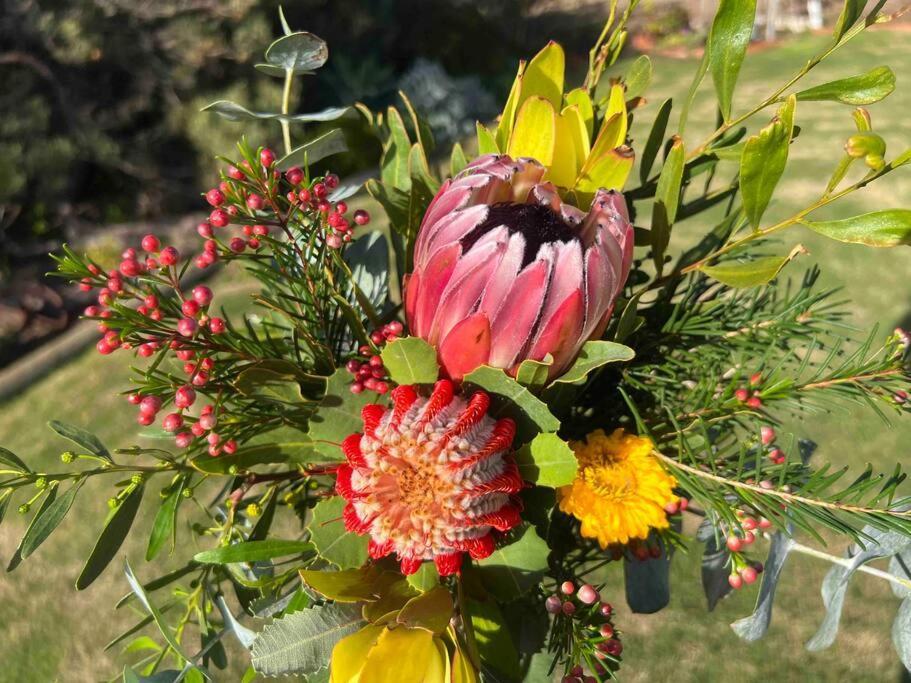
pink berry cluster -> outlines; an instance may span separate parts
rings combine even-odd
[[[736,399],[751,409],[758,409],[762,407],[761,392],[762,374],[757,372],[750,377],[749,383],[749,387],[739,387],[735,390],[734,395]]]
[[[270,235],[270,225],[284,227],[292,220],[308,218],[314,213],[319,217],[320,234],[329,248],[337,249],[352,239],[354,225],[363,226],[370,222],[370,215],[364,210],[356,210],[350,220],[346,217],[348,207],[344,200],[331,204],[329,194],[340,185],[338,176],[330,173],[321,179],[311,183],[300,168],[292,167],[283,173],[275,168],[275,155],[269,148],[262,148],[259,153],[259,164],[246,161],[227,167],[218,186],[207,191],[204,197],[212,209],[207,220],[197,225],[197,232],[206,240],[204,250],[195,260],[196,267],[206,268],[223,256],[241,253],[248,249],[255,251],[262,247],[262,239]],[[242,234],[218,236],[215,230],[227,228],[233,224],[240,225]]]
[[[785,464],[787,459],[785,454],[782,449],[775,444],[777,436],[774,428],[764,424],[760,429],[760,439],[762,446],[768,450],[768,456],[771,462],[776,465],[780,465]]]
[[[599,590],[590,584],[584,584],[578,587],[573,581],[567,580],[560,585],[559,590],[545,599],[545,610],[555,618],[554,631],[564,630],[572,634],[572,639],[577,647],[572,650],[576,660],[568,663],[568,670],[562,679],[563,683],[585,683],[596,682],[600,679],[591,674],[602,677],[610,670],[615,672],[618,667],[623,648],[619,635],[612,622],[613,609],[611,604],[602,601]],[[587,667],[590,674],[585,673]]]
[[[390,388],[387,379],[387,372],[381,356],[375,352],[374,348],[378,350],[387,343],[396,339],[402,334],[404,327],[399,321],[393,321],[370,333],[370,338],[373,345],[361,345],[358,350],[358,358],[353,358],[346,363],[346,369],[353,376],[354,380],[350,387],[352,393],[359,394],[366,390],[374,391],[382,395],[387,393]]]
[[[197,417],[190,417],[189,410],[197,400],[196,391],[190,386],[185,385],[178,388],[173,394],[173,404],[176,410],[165,415],[161,422],[162,429],[174,434],[176,446],[187,449],[195,440],[204,438],[208,446],[209,455],[218,456],[223,452],[229,454],[236,452],[238,445],[234,439],[223,440],[216,430],[218,420],[215,406],[211,404],[203,405]],[[164,404],[163,400],[158,396],[153,395],[143,396],[135,392],[126,396],[130,403],[138,406],[139,413],[136,420],[140,425],[147,426],[154,423]]]
[[[772,524],[767,518],[754,516],[739,509],[737,513],[740,524],[740,532],[731,530],[726,539],[727,548],[731,553],[731,571],[728,580],[732,588],[739,589],[745,584],[753,584],[763,569],[762,563],[757,561],[750,561],[742,553],[755,542],[757,534],[764,530],[771,528]]]

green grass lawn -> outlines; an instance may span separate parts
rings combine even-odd
[[[699,581],[699,555],[696,547],[691,554],[676,556],[671,606],[658,615],[633,616],[622,605],[622,583],[616,573],[606,590],[618,606],[617,624],[625,631],[624,678],[629,680],[754,681],[877,681],[901,679],[902,670],[888,637],[897,602],[883,581],[857,575],[848,594],[839,637],[832,650],[813,655],[802,648],[824,615],[817,587],[828,565],[806,557],[792,557],[779,589],[772,626],[765,640],[747,646],[726,625],[752,610],[756,588],[743,590],[722,603],[713,614],[706,613]],[[109,490],[99,483],[87,485],[64,527],[13,573],[0,577],[0,624],[4,624],[0,681],[90,681],[112,676],[122,662],[117,653],[102,654],[103,645],[136,619],[134,615],[113,610],[113,602],[128,589],[116,561],[90,589],[80,594],[72,586],[101,524]],[[135,410],[114,392],[127,388],[129,358],[121,353],[105,359],[90,349],[0,407],[0,442],[40,469],[55,470],[67,444],[44,427],[48,419],[59,418],[91,429],[113,448],[135,442]],[[823,267],[825,283],[843,286],[858,328],[865,331],[878,321],[888,330],[908,318],[911,305],[907,249],[883,251],[831,243],[803,229],[794,228],[782,234],[782,252],[800,241],[812,252],[789,268],[793,276],[813,263]],[[791,163],[767,220],[783,217],[813,201],[824,187],[845,138],[853,131],[850,107],[828,103],[800,103],[797,113],[802,133],[791,149]],[[904,118],[911,109],[911,88],[902,77],[911,71],[911,42],[901,35],[881,31],[862,36],[807,78],[808,85],[862,72],[881,64],[890,64],[898,75],[900,90],[871,109],[874,123],[890,144],[890,157],[911,144]],[[911,424],[886,427],[877,417],[853,407],[839,413],[793,423],[792,430],[821,444],[816,457],[859,468],[869,461],[882,471],[905,459]],[[805,37],[749,57],[742,73],[734,110],[772,91],[826,41],[823,37]],[[688,87],[695,62],[656,59],[649,106],[638,112],[631,135],[642,145],[658,104],[667,96],[680,97]],[[830,215],[849,215],[910,202],[911,169],[899,172],[827,210]],[[124,549],[141,579],[152,573],[141,561],[150,522],[146,513]],[[25,526],[13,511],[0,529],[0,559],[6,564]],[[715,122],[710,99],[694,110],[687,138],[695,140]],[[677,225],[673,247],[687,243],[709,227],[693,220]]]

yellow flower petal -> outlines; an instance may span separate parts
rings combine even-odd
[[[517,115],[516,124],[511,136],[507,152],[512,158],[531,157],[537,160],[542,164],[549,167],[553,161],[554,149],[556,137],[556,117],[553,105],[546,99],[536,96],[528,99],[521,106]]]
[[[368,653],[373,648],[384,629],[382,626],[368,626],[340,640],[333,649],[330,666],[330,683],[357,683]]]
[[[553,109],[558,110],[562,104],[564,83],[565,63],[565,57],[563,49],[558,43],[551,41],[530,61],[522,77],[521,93],[518,102],[519,111],[526,101],[532,97],[540,97],[550,102]]]
[[[357,683],[447,683],[445,679],[447,663],[441,660],[441,653],[431,632],[423,629],[411,629],[404,626],[392,629],[384,629],[376,644],[370,651],[363,666]]]

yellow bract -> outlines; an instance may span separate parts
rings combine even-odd
[[[528,63],[520,62],[517,74],[495,132],[478,123],[479,153],[506,153],[513,157],[533,157],[549,169],[545,178],[562,190],[576,195],[581,205],[587,203],[599,188],[622,189],[632,168],[634,158],[632,150],[625,145],[628,121],[624,86],[618,83],[611,86],[610,93],[596,109],[587,90],[578,87],[564,94],[565,58],[562,46],[552,41]]]

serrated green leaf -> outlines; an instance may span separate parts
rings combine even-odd
[[[873,212],[849,218],[827,221],[815,221],[803,220],[802,224],[820,234],[842,242],[861,244],[874,247],[892,247],[902,245],[911,245],[911,210],[903,209],[892,209]]]
[[[283,171],[293,166],[301,166],[314,164],[329,156],[348,151],[345,136],[341,129],[335,128],[297,147],[276,162],[276,168]]]
[[[30,469],[19,457],[6,448],[0,447],[0,474],[10,474],[31,473]]]
[[[58,497],[45,507],[43,506],[39,513],[29,526],[20,546],[21,559],[27,559],[53,532],[63,520],[69,511],[75,499],[78,492],[85,480],[80,478],[62,495]]]
[[[880,66],[862,74],[826,83],[796,93],[796,98],[801,101],[835,101],[856,106],[872,104],[885,98],[894,91],[896,81],[894,72],[887,66]]]
[[[606,341],[594,340],[587,342],[583,345],[577,358],[573,364],[563,375],[554,380],[554,383],[574,383],[585,379],[589,373],[598,368],[610,363],[631,361],[635,355],[634,350],[622,344]]]
[[[572,483],[577,473],[578,465],[574,452],[565,441],[555,434],[551,433],[541,433],[530,442],[518,449],[515,453],[515,459],[523,479],[541,486],[546,486],[555,488]]]
[[[527,389],[510,377],[501,369],[488,366],[481,366],[465,376],[464,381],[474,384],[488,392],[493,393],[505,398],[514,405],[530,420],[536,425],[539,431],[550,432],[555,432],[559,429],[560,423],[550,412],[546,404],[536,397]]]
[[[354,394],[350,391],[351,375],[343,368],[339,368],[327,380],[326,391],[316,411],[310,418],[308,434],[320,452],[341,459],[341,452],[338,445],[349,435],[362,430],[361,412],[362,408],[372,402],[370,396],[365,394]]]
[[[796,99],[792,94],[780,109],[771,123],[746,141],[740,165],[740,185],[745,213],[755,229],[759,229],[761,220],[787,164],[790,142],[793,134]]]
[[[109,461],[111,460],[110,454],[108,450],[98,437],[93,434],[73,425],[52,419],[47,425],[59,435],[84,448],[88,453],[105,459]]]
[[[547,560],[549,549],[545,541],[540,538],[532,526],[523,526],[514,531],[492,555],[478,562],[478,566],[484,585],[501,600],[512,600],[522,595],[538,583],[547,571]]]
[[[265,59],[267,63],[296,73],[309,72],[319,68],[324,65],[328,58],[328,46],[322,39],[308,32],[295,32],[275,40],[267,49],[265,53]]]
[[[751,38],[756,10],[756,0],[721,0],[710,31],[706,47],[709,58],[709,65],[722,114],[726,121],[730,119],[734,88]]]
[[[314,546],[311,542],[274,539],[242,542],[196,553],[193,560],[202,564],[226,564],[244,562],[253,562],[270,560],[279,557],[306,554],[314,550]]]
[[[635,98],[643,94],[651,83],[653,70],[650,58],[646,55],[640,55],[633,63],[625,76],[626,96],[629,100]]]
[[[270,676],[315,673],[330,661],[333,648],[338,641],[358,630],[364,623],[358,608],[352,605],[330,604],[300,611],[276,620],[266,626],[254,642],[251,650],[253,666],[259,674]]]
[[[264,120],[275,120],[301,123],[316,122],[326,122],[336,120],[340,118],[350,111],[350,107],[332,107],[316,112],[296,114],[285,114],[274,112],[253,111],[235,102],[228,100],[217,100],[203,107],[200,111],[208,111],[216,114],[229,121],[240,121],[257,119]]]
[[[76,582],[76,590],[83,590],[93,583],[104,570],[120,549],[130,529],[138,511],[144,490],[144,485],[140,484],[133,487],[119,505],[110,512],[101,533]]]
[[[346,503],[345,499],[338,495],[318,503],[313,509],[312,518],[308,526],[311,535],[310,539],[322,558],[342,569],[359,568],[366,562],[368,539],[366,535],[362,536],[347,531],[342,520],[343,509]]]
[[[404,337],[388,343],[382,351],[381,356],[392,380],[400,385],[421,384],[430,384],[437,381],[439,373],[436,351],[429,343],[418,337]]]

